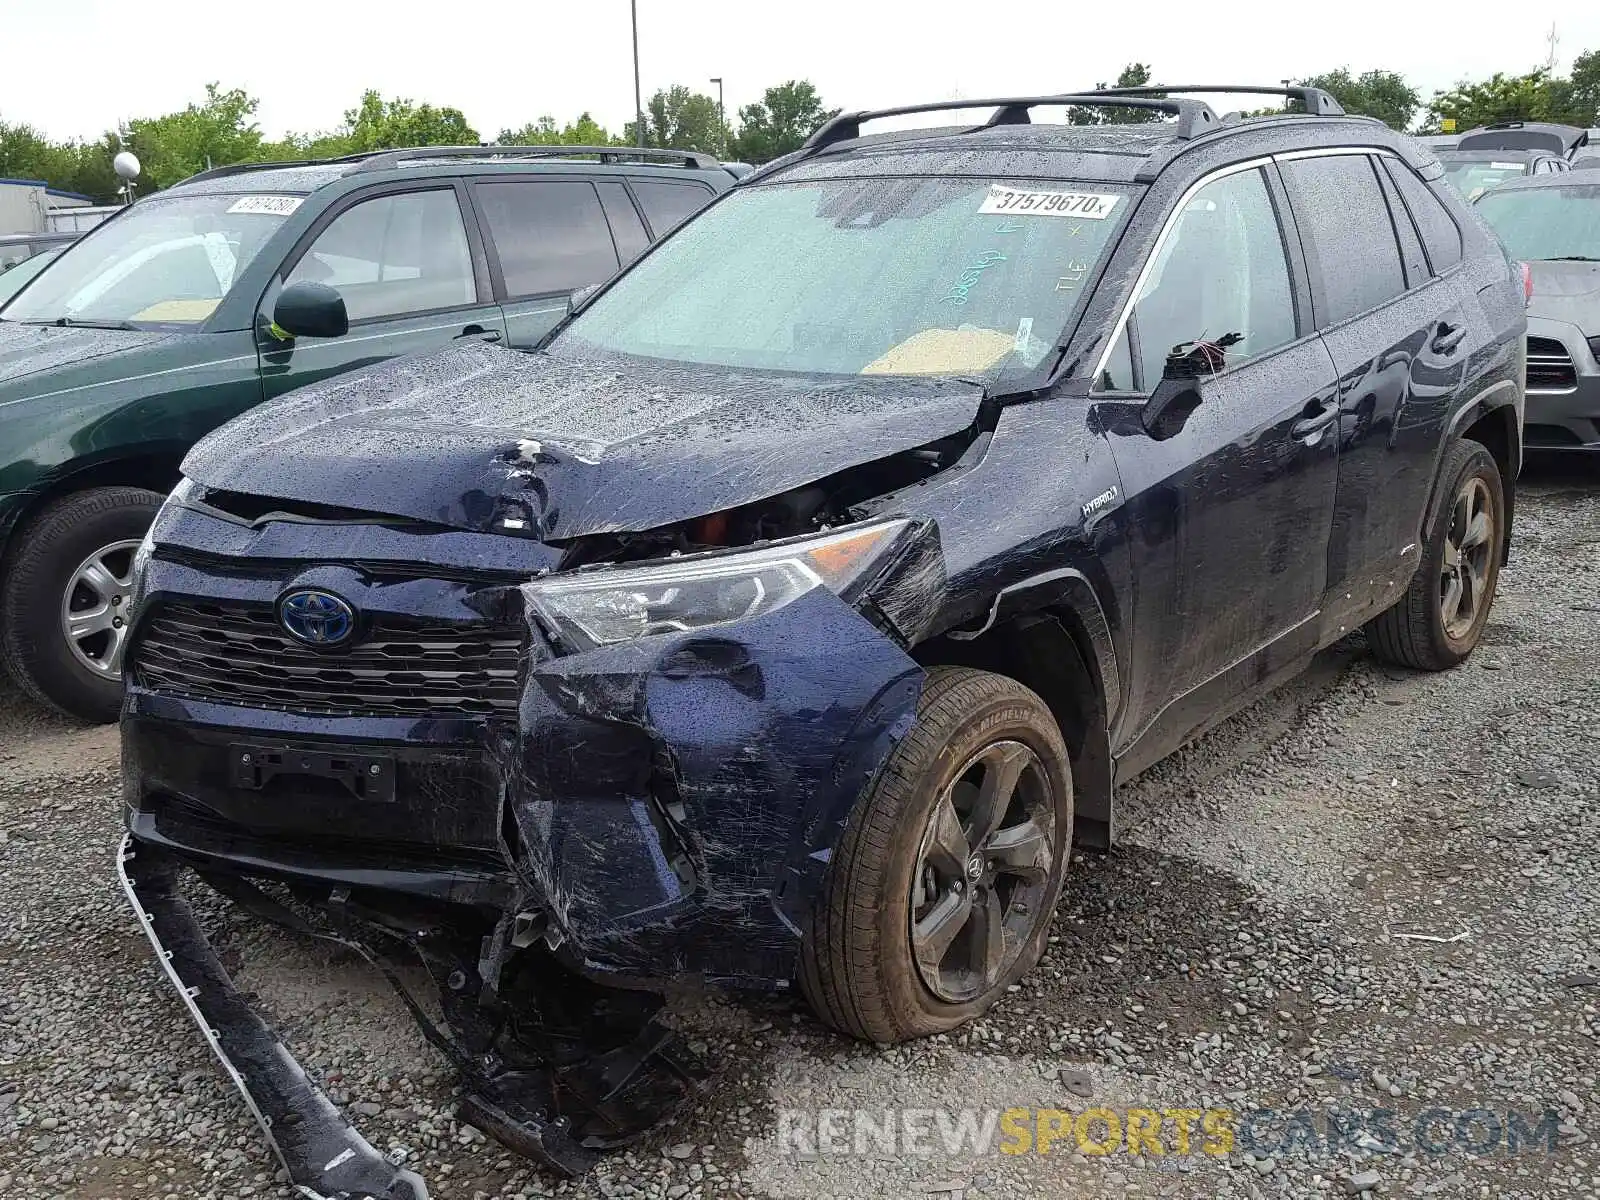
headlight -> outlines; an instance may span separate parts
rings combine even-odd
[[[607,568],[542,579],[527,586],[527,595],[546,624],[574,646],[586,649],[657,634],[707,629],[768,613],[820,585],[842,594],[863,578],[909,523],[904,519],[854,527],[822,536],[791,540],[757,550],[714,553],[634,567]]]

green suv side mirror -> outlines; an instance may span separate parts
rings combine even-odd
[[[348,332],[349,322],[345,303],[339,292],[324,284],[311,281],[302,281],[290,285],[281,292],[274,306],[273,319],[275,325],[289,335],[324,338],[340,337]]]

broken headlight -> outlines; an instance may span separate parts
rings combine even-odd
[[[525,592],[544,623],[574,647],[587,649],[657,634],[705,629],[762,615],[821,585],[846,596],[869,577],[872,568],[910,523],[904,520],[891,520],[778,543],[760,549],[713,553],[626,567],[608,567],[574,574],[550,576],[528,585]]]

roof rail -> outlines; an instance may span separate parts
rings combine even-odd
[[[695,151],[614,146],[551,145],[529,146],[501,145],[480,145],[476,146],[434,146],[394,149],[365,156],[356,173],[395,168],[401,163],[428,159],[487,158],[528,159],[579,156],[598,156],[602,163],[622,161],[658,161],[694,169],[713,169],[722,166],[714,156]]]
[[[1082,94],[1065,94],[948,101],[840,114],[815,131],[802,146],[802,152],[816,153],[832,145],[859,138],[864,122],[912,114],[990,108],[996,110],[985,125],[1026,124],[1030,122],[1029,112],[1031,108],[1057,105],[1145,109],[1178,117],[1177,138],[1186,139],[1217,122],[1216,114],[1205,102],[1183,99],[1127,97],[1095,92]]]
[[[327,158],[236,163],[210,168],[181,180],[178,184],[184,184],[226,177],[251,172],[278,169],[321,166],[361,161],[378,152],[374,151]]]
[[[1098,88],[1093,94],[1099,96],[1165,96],[1171,93],[1202,93],[1278,95],[1300,102],[1307,114],[1323,116],[1345,116],[1345,110],[1331,94],[1320,88],[1307,86],[1197,85],[1186,86],[1170,85],[1162,86],[1149,85],[1141,86]]]

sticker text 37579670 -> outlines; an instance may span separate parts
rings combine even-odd
[[[979,212],[985,214],[1023,215],[1083,218],[1101,220],[1111,215],[1120,196],[1114,194],[1022,189],[995,184],[990,186]]]

